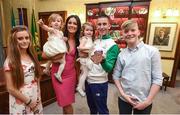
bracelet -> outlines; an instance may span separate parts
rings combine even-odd
[[[27,106],[31,103],[32,99],[28,99],[30,100],[26,103],[25,103]]]

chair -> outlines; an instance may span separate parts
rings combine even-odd
[[[170,76],[169,76],[165,73],[164,72],[162,73],[163,79],[163,83],[161,89],[164,89],[165,92],[167,89],[168,84],[169,86],[169,80]]]

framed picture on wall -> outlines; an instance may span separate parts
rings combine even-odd
[[[165,51],[172,51],[173,47],[174,40],[176,36],[177,24],[178,23],[170,22],[154,22],[150,24],[149,35],[149,41],[148,41],[150,45],[152,45],[156,47],[160,50]]]

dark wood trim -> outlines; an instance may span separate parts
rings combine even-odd
[[[104,4],[117,3],[122,2],[120,3],[127,2],[132,2],[130,3],[137,2],[150,2],[152,0],[123,0],[121,1],[109,1],[105,2],[91,3],[87,3],[84,5],[95,5]]]
[[[56,101],[56,97],[55,97],[53,98],[52,98],[43,102],[42,105],[43,103],[43,107],[44,107]]]
[[[171,78],[169,85],[172,87],[174,87],[175,86],[176,76],[178,68],[178,65],[180,57],[180,52],[178,51],[180,48],[180,31],[179,29],[179,34],[177,42],[176,50],[174,51],[176,51],[175,54],[175,59],[172,73]]]
[[[7,91],[5,81],[4,73],[3,68],[0,68],[0,114],[8,114],[9,112],[9,93]]]
[[[175,60],[175,58],[169,57],[161,57],[161,59],[171,60]]]

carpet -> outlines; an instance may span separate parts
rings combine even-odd
[[[161,90],[155,98],[153,102],[152,114],[180,114],[180,87],[173,88],[169,88],[168,86],[167,91]],[[118,106],[118,95],[117,90],[115,86],[115,85],[110,83],[109,85],[108,96],[108,107],[111,115],[112,114],[117,114],[119,113]],[[74,109],[74,113],[77,114],[89,114],[89,110],[86,101],[86,97],[81,97],[77,92],[76,94],[76,101],[73,105]],[[62,114],[62,108],[59,108],[56,102],[44,107],[44,114]]]

